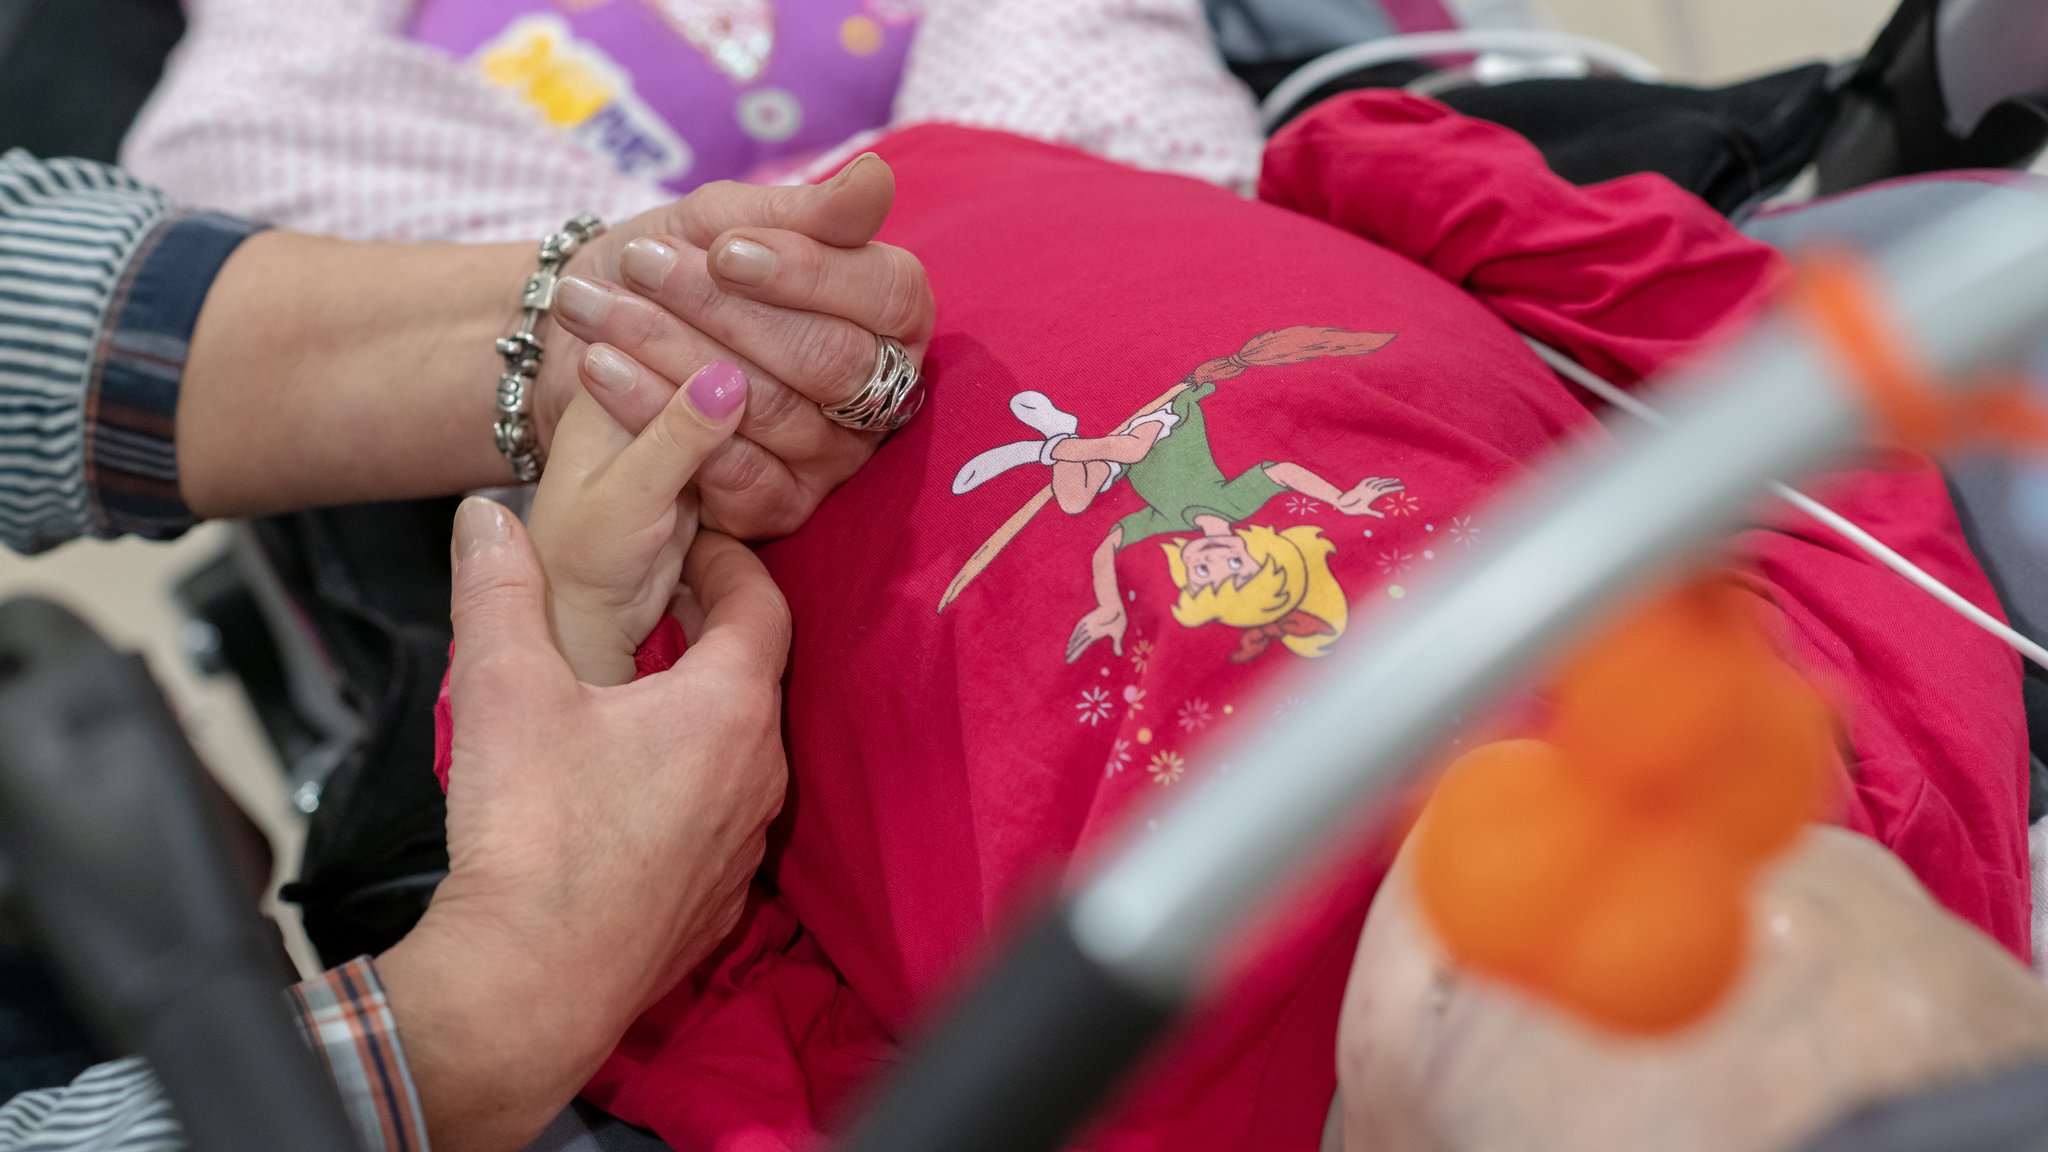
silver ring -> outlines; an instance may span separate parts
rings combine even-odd
[[[875,368],[859,393],[843,404],[821,407],[827,418],[847,428],[864,432],[893,432],[908,423],[921,407],[923,392],[920,375],[902,344],[892,337],[878,336],[878,352]]]

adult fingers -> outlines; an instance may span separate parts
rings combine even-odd
[[[837,247],[856,247],[870,241],[879,230],[893,202],[895,183],[891,168],[875,154],[867,152],[845,166],[835,177],[816,185],[762,186],[723,181],[701,186],[679,201],[671,212],[676,229],[688,242],[702,249],[721,233],[743,226],[787,229]]]
[[[678,389],[674,382],[648,368],[623,351],[608,344],[598,343],[587,348],[579,362],[579,378],[584,390],[610,418],[630,435],[636,435],[661,413]]]
[[[544,604],[545,578],[531,542],[513,515],[500,504],[474,496],[459,506],[454,523],[451,609],[455,642],[450,684],[458,726],[489,724],[508,710],[519,714],[532,707],[536,693],[570,676],[550,637]]]
[[[622,261],[622,273],[630,286],[686,324],[743,355],[816,406],[842,404],[856,395],[874,370],[878,353],[874,331],[839,316],[775,306],[727,293],[712,274],[704,253],[692,247],[675,248],[656,238],[640,238],[629,245]]]
[[[601,502],[630,525],[651,522],[676,502],[708,456],[734,433],[746,401],[747,383],[741,368],[728,361],[717,361],[696,372],[637,437],[623,449],[603,474]]]
[[[854,249],[832,247],[792,231],[761,228],[743,228],[725,232],[709,245],[709,270],[716,284],[729,293],[768,305],[841,318],[868,332],[894,337],[910,346],[921,346],[929,339],[934,318],[933,299],[922,263],[907,250],[876,242]]]
[[[859,467],[857,461],[844,468],[821,474],[808,471],[800,474],[775,454],[751,440],[736,436],[717,449],[698,472],[702,522],[706,528],[748,540],[772,539],[789,534],[801,526],[825,494]]]
[[[715,663],[741,673],[756,675],[772,683],[780,679],[790,645],[790,617],[787,604],[762,562],[745,546],[727,535],[701,532],[685,562],[684,578],[704,612],[703,631],[683,659]]]
[[[749,398],[740,433],[799,470],[843,477],[859,467],[872,452],[874,439],[832,424],[808,395],[785,384],[775,371],[738,352],[691,316],[677,311],[674,304],[606,284],[571,277],[563,281],[556,300],[564,329],[584,341],[609,344],[667,381],[685,380],[713,359],[733,360],[749,371]],[[778,316],[740,318],[721,306],[720,300],[771,313],[782,311],[728,297],[713,286],[700,252],[695,259],[678,262],[693,267],[693,274],[676,273],[668,278],[679,286],[675,301],[696,300],[688,305],[699,316],[721,315],[720,331],[756,348],[789,337],[793,329]],[[661,390],[641,376],[622,395],[597,399],[628,430],[640,428],[661,408],[649,403]],[[873,336],[861,334],[869,359],[859,378],[863,382],[872,367]]]

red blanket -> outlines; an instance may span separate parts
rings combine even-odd
[[[797,621],[787,700],[792,797],[752,909],[720,954],[641,1020],[587,1091],[592,1101],[688,1150],[802,1148],[843,1121],[850,1099],[1011,922],[1146,802],[1205,786],[1233,769],[1214,755],[1219,730],[1286,722],[1287,703],[1251,710],[1266,680],[1340,647],[1451,554],[1489,545],[1487,499],[1571,435],[1598,435],[1587,409],[1520,343],[1516,326],[1630,382],[1746,321],[1783,275],[1780,259],[1656,176],[1577,190],[1554,177],[1519,138],[1401,94],[1360,94],[1327,104],[1272,143],[1259,202],[1008,136],[937,126],[904,131],[877,146],[896,170],[900,196],[884,238],[921,255],[940,305],[925,411],[793,536],[763,549]],[[1946,905],[2024,956],[2027,919],[2023,726],[2015,656],[1826,532],[1764,506],[1733,549],[1758,595],[1777,607],[1788,651],[1834,693],[1845,723],[1840,820],[1898,852]],[[1379,866],[1362,855],[1274,913],[1232,964],[1221,993],[1085,1141],[1097,1149],[1311,1149],[1332,1096],[1336,1008]],[[1996,601],[1963,542],[1941,480],[1925,460],[1891,451],[1817,486],[1819,495],[1991,611]],[[1048,485],[1059,490],[1011,535],[1001,530]],[[993,539],[1003,546],[976,572],[969,559]]]

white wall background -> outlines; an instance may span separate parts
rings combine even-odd
[[[1708,80],[1729,79],[1816,57],[1841,58],[1860,54],[1896,6],[1895,0],[1539,0],[1564,28],[1612,40],[1649,58],[1678,77]]]

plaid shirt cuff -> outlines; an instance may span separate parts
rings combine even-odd
[[[293,1001],[314,1048],[324,1058],[366,1152],[428,1152],[428,1144],[421,1109],[386,996],[370,959],[364,956],[292,988]]]
[[[213,213],[182,212],[169,216],[147,237],[119,280],[95,356],[85,398],[83,434],[85,480],[95,535],[131,534],[159,540],[176,536],[192,524],[193,516],[179,492],[174,420],[192,335],[205,299],[223,264],[244,239],[259,229],[254,225]]]

